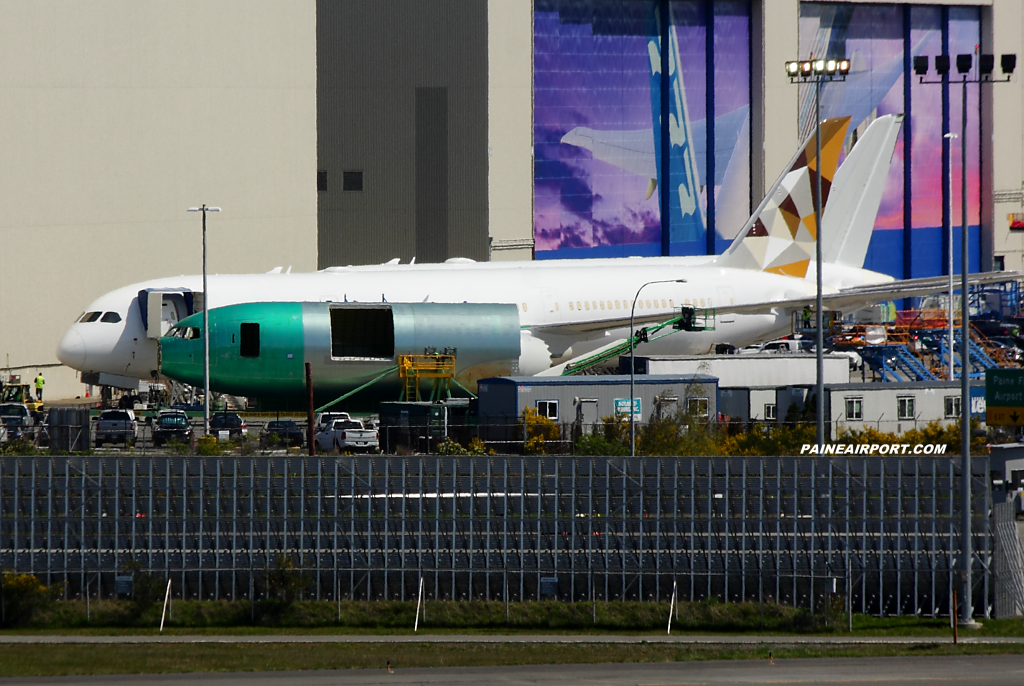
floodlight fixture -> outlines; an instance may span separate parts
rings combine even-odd
[[[979,59],[979,73],[982,75],[991,75],[994,69],[994,55],[990,54],[982,54]]]
[[[812,63],[809,61],[805,61],[800,63],[800,70],[802,76],[807,77],[811,75],[812,71]]]
[[[844,76],[848,74],[850,70],[851,65],[850,60],[846,59],[840,59],[838,65],[838,70],[840,74]]]
[[[786,71],[788,76],[793,77],[797,76],[800,70],[800,66],[798,62],[794,61],[786,62]]]
[[[936,72],[940,75],[948,75],[950,68],[950,59],[948,55],[937,55],[935,58],[935,66]]]
[[[831,59],[826,61],[826,65],[825,69],[826,73],[830,75],[834,75],[837,71],[838,65],[837,60]]]
[[[821,74],[825,72],[825,60],[818,59],[814,61],[814,72],[817,74]]]
[[[1004,74],[1008,75],[1012,75],[1015,69],[1017,60],[1016,54],[1003,54],[1001,57],[1001,67]]]
[[[956,64],[958,73],[963,74],[970,72],[972,65],[972,54],[958,54],[956,58]]]
[[[913,68],[916,75],[921,76],[927,75],[929,64],[929,60],[928,56],[922,56],[917,56],[913,58]]]

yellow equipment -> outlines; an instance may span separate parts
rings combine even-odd
[[[420,401],[420,378],[433,379],[433,385],[430,397],[431,401],[442,398],[442,392],[445,397],[450,397],[450,383],[455,374],[455,356],[450,354],[426,354],[422,355],[399,355],[398,360],[398,373],[403,385],[403,401]]]
[[[36,400],[32,386],[30,384],[20,383],[20,377],[13,377],[12,382],[4,385],[2,393],[0,393],[0,403],[21,403],[25,404],[30,412],[34,413],[39,412],[43,405],[43,402]]]

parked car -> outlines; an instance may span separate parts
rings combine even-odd
[[[779,339],[749,346],[744,347],[737,352],[740,354],[771,353],[796,353],[809,352],[814,344],[813,339],[806,338],[804,339]]]
[[[0,421],[5,431],[4,440],[15,440],[23,437],[27,438],[31,437],[32,429],[35,422],[27,405],[23,403],[2,403],[0,407]]]
[[[194,434],[186,412],[178,410],[162,410],[152,422],[152,439],[154,447],[159,447],[173,441],[187,444],[191,444]]]
[[[352,420],[348,412],[321,412],[316,417],[314,421],[314,429],[315,433],[327,430],[335,420]]]
[[[211,416],[209,425],[211,434],[216,435],[223,431],[227,431],[230,439],[240,438],[248,433],[248,429],[243,419],[237,413],[229,412],[224,412]]]
[[[335,420],[329,429],[316,434],[317,449],[327,452],[336,449],[340,452],[351,451],[362,451],[375,452],[379,450],[379,432],[374,429],[365,429],[361,421],[348,419],[350,420]]]
[[[95,445],[102,446],[108,443],[118,443],[123,444],[127,447],[134,445],[137,437],[138,426],[134,411],[122,409],[115,410],[104,410],[96,418]]]
[[[295,421],[287,420],[277,420],[267,423],[263,428],[260,435],[260,445],[265,448],[271,445],[277,444],[287,446],[295,446],[302,447],[304,444],[304,432]]]

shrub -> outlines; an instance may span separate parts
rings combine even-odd
[[[61,595],[63,588],[63,584],[54,584],[50,586],[43,585],[36,576],[29,574],[20,574],[4,571],[2,575],[2,603],[3,621],[5,625],[16,625],[30,622],[35,614]]]

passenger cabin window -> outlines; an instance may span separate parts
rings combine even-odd
[[[558,400],[537,400],[537,410],[539,415],[554,421],[558,421],[559,417],[558,412]]]
[[[101,317],[101,322],[108,323],[117,323],[121,321],[121,318],[119,314],[115,312],[107,312]]]
[[[242,323],[240,326],[240,356],[244,358],[255,358],[259,357],[260,351],[260,325],[257,323]]]
[[[370,358],[393,358],[395,353],[394,336],[394,323],[391,307],[357,307],[353,308],[334,308],[330,310],[332,357],[337,358],[349,357]]]

